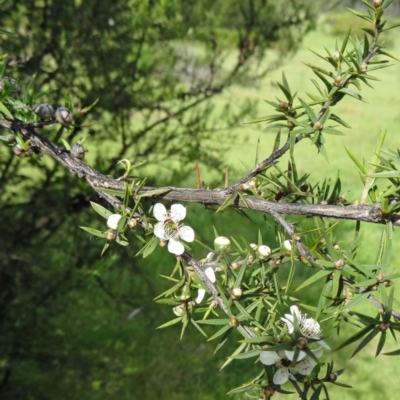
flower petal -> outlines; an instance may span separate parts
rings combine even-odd
[[[285,318],[282,317],[281,319],[287,326],[289,334],[293,333],[294,329],[293,322],[293,316],[288,314],[285,314]]]
[[[153,214],[155,218],[159,221],[163,222],[168,216],[167,210],[166,209],[164,205],[160,203],[156,203],[153,208]]]
[[[176,222],[179,221],[183,220],[186,216],[186,209],[183,205],[179,204],[173,204],[171,207],[170,215],[172,220]]]
[[[312,350],[312,352],[316,358],[318,358],[322,357],[323,353],[323,348],[321,347],[317,348],[319,349]]]
[[[324,341],[323,340],[319,340],[318,343],[319,344],[323,347],[328,350],[330,350],[330,346]]]
[[[201,288],[199,289],[198,290],[198,294],[195,300],[196,303],[199,304],[203,301],[204,297],[206,292],[205,289]]]
[[[262,351],[260,354],[260,362],[266,365],[272,365],[281,360],[282,357],[276,352],[274,351]]]
[[[216,278],[215,273],[212,267],[209,267],[205,269],[205,273],[208,279],[213,283],[217,282],[216,281]]]
[[[310,374],[317,363],[312,359],[310,357],[306,357],[306,358],[296,365],[296,370],[302,375],[308,375]]]
[[[194,240],[195,235],[194,231],[191,227],[183,225],[179,229],[179,233],[178,233],[180,238],[188,242],[193,242]]]
[[[170,239],[168,243],[168,251],[173,254],[178,255],[180,255],[184,253],[184,247],[180,242],[173,239]]]
[[[291,361],[293,361],[294,355],[295,352],[293,351],[285,350],[285,354],[287,358]],[[302,360],[306,357],[306,353],[302,351],[300,351],[296,362],[298,362]]]
[[[289,372],[288,368],[284,367],[279,369],[275,372],[273,379],[273,383],[277,385],[281,385],[287,382],[289,378]]]
[[[299,309],[296,305],[294,305],[290,307],[290,311],[292,315],[297,317],[298,321],[302,320],[301,319],[301,313]]]
[[[154,235],[163,240],[167,240],[167,238],[165,234],[164,223],[162,222],[158,222],[154,227],[153,234],[154,232]]]
[[[113,214],[109,216],[107,220],[107,226],[111,229],[116,230],[117,228],[118,223],[121,218],[121,215],[119,214]]]
[[[209,262],[212,261],[213,258],[215,254],[213,252],[209,252],[207,255],[206,259],[208,263]]]

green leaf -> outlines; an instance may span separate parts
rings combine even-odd
[[[315,123],[317,120],[315,113],[313,111],[306,102],[304,102],[300,97],[299,100],[306,112],[308,116],[312,123]]]
[[[237,191],[235,191],[231,194],[230,194],[218,208],[216,211],[216,213],[220,212],[234,203],[238,195]]]
[[[94,202],[90,202],[93,209],[101,216],[106,219],[114,213],[101,206],[101,205]]]
[[[14,37],[18,37],[18,35],[12,32],[7,31],[2,29],[0,29],[0,35],[2,35]]]
[[[3,102],[0,101],[0,112],[4,114],[4,115],[10,119],[14,119],[13,115],[11,113],[8,109],[3,103]]]
[[[295,289],[295,292],[299,291],[321,279],[331,274],[333,269],[325,269],[317,272],[308,279],[305,281]]]
[[[245,124],[250,124],[264,122],[273,122],[282,120],[286,120],[286,117],[283,115],[285,114],[272,114],[274,115],[269,115],[262,117],[246,122],[242,123]]]
[[[261,349],[255,349],[239,354],[230,356],[229,358],[236,359],[236,360],[241,359],[245,359],[259,356],[260,352],[261,354]]]
[[[366,102],[361,95],[347,88],[341,88],[338,92],[346,94],[356,99],[361,101]]]
[[[275,138],[274,145],[272,152],[272,153],[276,151],[280,148],[281,132],[281,130],[279,129]]]
[[[386,332],[381,332],[381,334],[377,347],[375,355],[377,357],[381,352],[384,346],[386,339]]]
[[[348,123],[344,121],[336,115],[335,114],[331,114],[329,118],[330,119],[333,121],[334,121],[340,124],[341,125],[345,126],[347,128],[351,129],[351,127]]]
[[[343,314],[343,312],[347,312],[351,309],[355,307],[357,305],[361,303],[370,296],[370,294],[369,292],[365,292],[361,294],[360,294],[355,298],[350,301],[341,311]]]
[[[176,318],[165,323],[157,327],[156,329],[160,329],[168,327],[182,321],[182,317],[177,317],[179,318]]]
[[[385,31],[395,28],[400,26],[400,22],[398,23],[393,24],[395,25],[391,25],[387,27],[386,26],[383,30],[382,28],[382,32]]]
[[[200,320],[196,321],[197,323],[209,325],[228,325],[229,327],[229,319],[223,318],[219,319],[214,319]]]
[[[290,92],[285,86],[278,82],[277,83],[279,87],[282,91],[289,103],[293,102],[292,101],[292,97]]]
[[[340,54],[344,54],[345,51],[347,46],[348,41],[350,37],[351,31],[351,26],[350,26],[346,36],[343,42],[340,50]]]
[[[108,232],[102,232],[98,230],[92,228],[81,226],[80,227],[80,228],[94,236],[100,237],[103,238],[107,238]]]
[[[400,58],[399,58],[388,52],[384,50],[380,49],[378,51],[379,54],[386,55],[388,57],[393,59],[397,61],[400,61]]]
[[[228,323],[224,326],[213,335],[209,338],[208,338],[207,342],[211,341],[226,333],[226,332],[230,330],[230,332],[231,332],[233,328]],[[202,323],[205,321],[201,320],[203,321],[195,321],[198,323]]]
[[[358,17],[363,19],[371,23],[373,23],[373,19],[368,15],[349,8],[346,9]]]
[[[150,255],[154,251],[157,246],[159,242],[158,238],[155,236],[153,236],[147,243],[143,250],[143,258],[145,258]]]
[[[352,354],[350,358],[352,358],[367,345],[372,341],[372,340],[380,331],[379,327],[375,326],[373,329],[358,345],[355,350]],[[372,326],[371,326],[367,328],[372,328]]]
[[[357,160],[356,156],[346,147],[345,148],[345,149],[347,153],[354,163],[355,164],[356,164],[358,168],[361,172],[363,174],[367,174],[367,169],[365,165],[361,164],[361,162]]]
[[[346,134],[334,128],[330,127],[324,127],[322,132],[333,135],[338,135],[342,136],[346,135]]]
[[[341,344],[336,348],[332,351],[337,351],[355,342],[364,336],[369,332],[374,329],[374,326],[370,325],[371,326],[367,326],[353,335],[349,338],[347,339]],[[360,348],[358,351],[361,350]],[[353,355],[354,357],[354,352]]]

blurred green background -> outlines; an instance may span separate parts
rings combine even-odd
[[[148,177],[148,184],[196,187],[194,164],[198,161],[206,186],[222,187],[226,167],[232,181],[271,153],[275,134],[261,125],[241,125],[254,117],[274,113],[262,99],[274,100],[279,94],[276,82],[284,71],[292,88],[302,94],[313,89],[310,80],[313,74],[302,62],[320,63],[307,47],[324,53],[323,45],[332,51],[351,25],[358,34],[362,22],[344,11],[345,2],[282,1],[184,0],[70,1],[31,1],[2,1],[1,28],[17,33],[18,38],[1,36],[1,52],[13,61],[6,72],[25,87],[35,73],[35,93],[45,92],[39,101],[63,104],[70,94],[76,111],[99,98],[99,103],[88,116],[80,119],[64,138],[72,143],[90,133],[86,143],[88,164],[115,178],[123,173],[115,164],[123,157],[135,162],[149,161],[137,174]],[[99,399],[126,399],[211,400],[224,398],[229,390],[250,378],[256,369],[251,362],[233,362],[224,370],[218,371],[236,343],[226,345],[214,356],[215,343],[209,343],[193,328],[179,341],[180,325],[156,331],[156,327],[174,317],[170,307],[153,304],[152,299],[169,286],[159,275],[171,272],[175,259],[160,248],[147,260],[134,257],[140,246],[134,242],[127,248],[112,246],[103,258],[99,257],[103,244],[78,228],[81,224],[104,230],[104,224],[90,207],[89,201],[102,202],[84,183],[45,157],[40,162],[16,159],[5,145],[0,148],[0,186],[0,397],[6,399]],[[368,104],[347,97],[334,111],[352,126],[345,137],[327,137],[329,163],[305,140],[295,149],[300,173],[312,172],[311,179],[335,178],[340,169],[343,193],[351,202],[361,198],[362,183],[344,148],[348,146],[359,159],[370,159],[380,130],[388,129],[387,147],[397,148],[396,134],[400,119],[399,102],[400,70],[397,66],[374,73],[381,79],[373,90],[365,87],[362,94]],[[400,374],[398,363],[386,357],[375,358],[373,345],[349,363],[343,352],[334,356],[338,367],[348,367],[342,381],[357,387],[351,390],[335,388],[331,398],[356,399],[390,398],[397,382],[387,378]],[[187,223],[194,227],[198,239],[211,246],[213,239],[213,225],[220,234],[256,242],[259,229],[266,244],[274,245],[274,233],[261,216],[251,214],[253,223],[230,211],[219,214],[189,203]],[[362,227],[366,238],[359,255],[361,262],[374,259],[382,226]],[[353,238],[353,224],[345,223],[336,235],[344,242]],[[400,54],[395,29],[386,35],[389,52]],[[46,127],[42,132],[53,140],[57,130]],[[304,302],[312,302],[313,292],[300,293]],[[195,253],[200,259],[204,250],[195,245]],[[304,272],[299,270],[296,280],[301,282]]]

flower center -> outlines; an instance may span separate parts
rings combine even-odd
[[[171,219],[166,219],[164,222],[164,232],[167,239],[175,238],[178,236],[179,228],[179,224],[174,221]]]
[[[320,326],[318,322],[311,318],[307,318],[303,319],[302,317],[302,319],[299,323],[299,327],[301,332],[306,336],[312,338],[319,336],[321,334],[321,330]]]

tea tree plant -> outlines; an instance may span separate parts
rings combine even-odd
[[[288,394],[295,391],[301,399],[329,398],[330,384],[347,387],[345,370],[337,370],[330,359],[330,337],[325,337],[320,324],[330,322],[339,336],[341,327],[348,324],[357,328],[357,333],[342,339],[336,350],[341,351],[356,342],[353,358],[375,337],[379,338],[376,355],[381,354],[387,340],[396,340],[396,332],[400,330],[400,304],[395,295],[394,285],[399,275],[391,258],[394,227],[399,225],[400,152],[381,150],[386,133],[381,134],[371,162],[367,165],[347,150],[365,185],[358,201],[351,203],[341,195],[341,180],[314,182],[309,174],[299,175],[296,165],[296,147],[300,141],[309,141],[324,158],[330,153],[325,141],[326,135],[342,135],[349,124],[336,114],[334,106],[350,97],[363,101],[358,89],[378,79],[379,69],[390,66],[389,59],[397,59],[387,51],[382,42],[385,32],[400,25],[389,25],[384,15],[392,0],[361,1],[367,6],[367,13],[349,10],[370,24],[360,38],[350,32],[323,55],[313,51],[322,61],[318,64],[305,63],[315,74],[313,93],[299,94],[289,85],[290,79],[283,74],[279,85],[281,96],[267,101],[273,113],[248,123],[264,123],[277,130],[274,148],[271,154],[234,183],[222,188],[204,188],[197,166],[198,185],[196,189],[169,185],[162,187],[146,186],[146,180],[137,176],[140,165],[132,165],[128,158],[118,161],[125,170],[122,176],[114,178],[105,175],[85,163],[84,141],[72,145],[60,137],[78,117],[88,113],[95,103],[73,114],[70,100],[57,107],[44,103],[34,105],[35,96],[29,86],[20,97],[18,82],[6,75],[4,62],[0,84],[0,124],[7,132],[1,137],[18,158],[38,158],[44,153],[89,184],[110,207],[93,202],[93,210],[104,219],[104,230],[82,227],[87,233],[104,241],[103,254],[113,245],[129,246],[132,240],[143,243],[138,255],[149,258],[159,244],[177,258],[169,276],[170,288],[156,298],[156,302],[169,306],[175,316],[160,327],[182,324],[182,336],[190,323],[209,340],[218,340],[217,349],[221,348],[236,331],[241,337],[238,346],[223,366],[252,357],[259,367],[258,375],[230,392],[244,392],[252,398],[270,398],[277,392]],[[272,249],[260,234],[256,244],[231,234],[230,239],[211,229],[202,254],[193,254],[190,245],[196,238],[196,231],[185,224],[186,208],[181,204],[189,202],[202,204],[218,213],[230,207],[244,213],[249,210],[273,217],[278,246]],[[360,222],[382,225],[383,229],[375,260],[364,264],[357,260],[357,251],[362,241]],[[352,243],[339,243],[335,235],[338,223],[343,220],[354,221],[356,236]],[[300,291],[316,285],[322,287],[318,301],[313,305],[301,304]],[[307,268],[311,276],[294,288],[292,282],[298,268]],[[59,125],[55,140],[50,140],[39,133],[42,127]],[[376,312],[374,317],[361,313],[355,308],[364,301]],[[286,153],[289,159],[286,170],[279,162]],[[385,354],[398,355],[400,351]],[[286,265],[287,274],[281,273]]]

